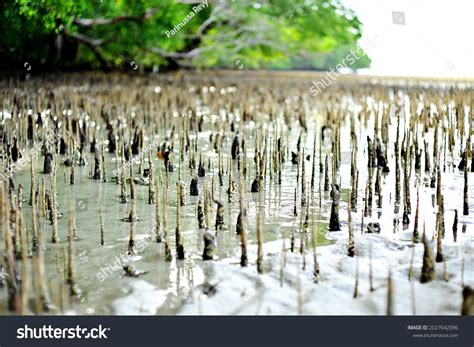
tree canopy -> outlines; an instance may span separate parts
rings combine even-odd
[[[4,0],[0,5],[0,48],[3,53],[17,58],[50,66],[69,66],[88,65],[94,67],[109,68],[130,66],[144,68],[171,67],[188,67],[261,68],[284,69],[300,68],[309,69],[325,69],[336,66],[337,58],[356,48],[361,35],[362,25],[354,12],[337,1],[315,0],[210,0],[204,3],[196,10],[200,2],[189,0],[35,0]],[[370,59],[364,53],[352,68],[367,67],[370,63]],[[170,35],[170,30],[178,28],[174,35]]]

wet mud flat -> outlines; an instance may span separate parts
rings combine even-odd
[[[406,80],[343,77],[314,97],[308,88],[318,75],[255,73],[188,73],[152,76],[104,75],[99,74],[36,76],[24,82],[10,77],[1,80],[2,109],[1,128],[2,150],[0,314],[451,314],[472,313],[474,276],[473,185],[472,124],[473,82],[410,79]]]

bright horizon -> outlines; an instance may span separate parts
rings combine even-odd
[[[358,70],[359,74],[387,76],[457,77],[468,78],[474,78],[474,46],[471,36],[474,32],[472,25],[472,15],[474,11],[474,0],[452,0],[448,2],[436,0],[341,0],[342,4],[354,10],[363,25],[363,34],[360,44],[366,51],[372,60],[371,68]],[[392,11],[404,13],[405,25],[393,24]],[[403,15],[399,15],[394,19],[399,22],[403,21]],[[373,47],[369,48],[369,43],[374,43]]]

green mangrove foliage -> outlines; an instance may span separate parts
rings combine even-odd
[[[358,47],[357,43],[361,35],[362,25],[354,12],[336,1],[316,0],[241,0],[237,1],[143,0],[138,1],[126,0],[4,0],[0,4],[0,54],[19,62],[27,61],[44,66],[88,66],[104,68],[131,67],[135,69],[166,67],[202,67],[298,69],[323,69],[334,67],[338,62],[337,58]],[[364,54],[352,68],[367,67],[370,63],[370,59]]]

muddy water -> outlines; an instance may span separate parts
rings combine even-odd
[[[134,256],[127,256],[127,248],[131,224],[122,220],[129,215],[131,208],[130,200],[125,204],[119,203],[120,186],[109,176],[116,167],[114,155],[106,155],[108,183],[89,178],[93,156],[88,154],[89,165],[76,168],[76,185],[68,185],[70,169],[61,165],[62,158],[58,157],[57,185],[60,209],[64,216],[58,221],[60,242],[55,245],[50,242],[51,230],[49,223],[42,223],[46,250],[46,272],[52,303],[64,312],[71,311],[80,314],[112,314],[116,312],[111,303],[130,292],[131,285],[136,279],[125,277],[121,265],[132,264],[146,273],[141,279],[164,291],[165,297],[156,314],[174,314],[184,303],[194,301],[194,288],[206,281],[201,258],[203,249],[202,232],[198,227],[196,213],[197,197],[189,196],[190,171],[187,166],[187,156],[182,169],[182,179],[185,183],[185,205],[181,210],[181,221],[186,260],[168,262],[164,260],[163,244],[154,242],[155,206],[147,204],[148,187],[135,184],[138,220],[136,227],[136,244],[141,244]],[[394,145],[393,139],[387,151],[390,173],[382,175],[382,209],[375,208],[377,199],[375,193],[372,215],[364,218],[364,232],[368,222],[380,222],[382,234],[409,242],[413,226],[417,189],[420,194],[420,233],[424,223],[428,237],[434,237],[436,213],[435,190],[429,187],[429,173],[417,173],[413,170],[410,183],[412,212],[409,225],[403,227],[401,221],[403,209],[395,210],[394,194],[395,184]],[[288,147],[280,185],[267,177],[264,192],[265,219],[264,224],[264,242],[289,239],[293,229],[299,242],[297,231],[301,218],[293,214],[297,169],[289,160],[291,151],[296,151],[296,144],[302,129],[296,123],[286,134]],[[202,197],[204,181],[211,187],[211,176],[216,176],[216,195],[224,202],[227,230],[218,232],[216,261],[241,266],[234,260],[239,251],[239,238],[235,233],[235,225],[239,211],[238,192],[234,193],[232,203],[227,202],[227,173],[224,177],[224,186],[219,186],[217,176],[217,157],[209,141],[210,131],[203,131],[198,138],[198,147],[203,154],[205,164],[210,157],[213,162],[212,170],[207,169],[206,178],[199,178],[199,190]],[[445,244],[454,244],[451,228],[455,208],[459,213],[460,221],[457,244],[462,245],[465,239],[472,236],[474,208],[470,207],[470,216],[462,216],[463,173],[452,166],[460,161],[459,156],[447,159],[442,175],[446,227]],[[73,202],[77,215],[77,239],[76,246],[77,282],[82,291],[80,298],[61,304],[59,291],[61,276],[58,271],[63,261],[63,252],[67,246],[68,205]],[[339,104],[348,110],[347,119],[352,118],[356,123],[359,148],[357,154],[360,174],[357,213],[352,213],[356,233],[362,233],[362,212],[367,172],[367,136],[373,137],[373,116],[366,125],[355,118],[361,107],[347,95]],[[327,229],[331,204],[329,194],[322,191],[323,176],[318,169],[320,158],[317,150],[316,187],[308,194],[312,196],[311,210],[315,214],[319,229],[318,245],[323,246],[330,242],[331,236]],[[342,164],[336,179],[342,186],[340,217],[343,228],[346,231],[348,192],[350,188],[350,131],[347,121],[341,127]],[[177,169],[170,175],[168,236],[174,256],[174,232],[176,224],[176,183],[178,175]],[[246,199],[248,215],[248,243],[256,244],[256,213],[258,206],[258,194],[248,193]],[[246,124],[246,135],[248,172],[246,186],[247,193],[255,175],[253,143],[255,124]],[[322,124],[320,111],[316,108],[307,115],[311,120],[308,131],[303,141],[306,153],[312,155],[314,133],[319,131]],[[30,179],[28,168],[16,173],[15,182],[25,185],[25,196],[28,196]],[[105,246],[100,246],[99,211],[102,206],[105,211]],[[230,132],[226,134],[223,148],[224,158],[223,163],[227,163],[233,136]],[[331,140],[322,143],[323,158],[331,153]],[[163,161],[154,158],[158,174],[164,177]],[[310,182],[312,158],[306,162],[306,182]],[[393,120],[388,131],[392,140],[396,132],[396,121]],[[31,226],[31,212],[26,208],[27,226]],[[433,133],[427,133],[426,138],[432,148]],[[161,134],[152,140],[159,144],[165,139]],[[237,164],[234,163],[232,177],[238,178]],[[474,185],[469,184],[469,197],[474,197]],[[137,162],[134,166],[135,177],[139,176]],[[474,173],[468,173],[470,183],[474,180]],[[36,163],[37,171],[42,167],[42,160]],[[215,222],[215,205],[210,221]],[[249,266],[255,266],[255,259],[249,259]],[[202,108],[206,107],[206,99],[202,98]],[[298,213],[302,214],[298,195]],[[460,153],[459,142],[454,152]],[[179,152],[175,145],[176,159]],[[229,88],[235,84],[228,81]]]
[[[60,210],[64,215],[58,222],[60,242],[56,245],[51,243],[51,226],[49,222],[41,223],[45,245],[47,282],[50,289],[53,303],[59,300],[59,277],[56,262],[63,262],[62,253],[67,247],[68,214],[71,202],[75,205],[77,225],[76,259],[77,263],[77,281],[83,293],[80,300],[74,300],[69,308],[80,314],[112,314],[110,303],[128,292],[128,282],[135,280],[124,277],[122,265],[132,264],[142,271],[149,272],[140,278],[169,293],[169,300],[159,313],[173,313],[173,309],[179,306],[183,300],[188,300],[193,287],[204,281],[201,267],[203,247],[202,232],[198,227],[196,210],[198,198],[189,195],[190,170],[183,170],[183,180],[186,184],[185,206],[181,208],[183,241],[187,256],[185,261],[164,262],[163,244],[155,242],[154,234],[155,218],[155,206],[147,204],[148,186],[135,185],[137,215],[139,219],[136,225],[136,241],[137,254],[129,257],[127,250],[131,224],[122,220],[130,214],[131,200],[124,204],[119,203],[120,185],[111,177],[107,183],[89,178],[92,155],[88,166],[75,168],[76,185],[69,185],[70,168],[60,165],[57,172],[57,185]],[[272,241],[291,236],[292,228],[296,235],[300,219],[293,214],[297,167],[287,162],[284,169],[284,178],[281,185],[268,181],[265,188],[265,206],[264,241]],[[216,261],[224,261],[239,250],[240,238],[234,231],[239,209],[238,192],[234,193],[232,202],[228,204],[227,191],[227,178],[222,186],[216,181],[216,195],[225,205],[225,222],[228,230],[217,233]],[[174,255],[176,217],[176,183],[179,174],[176,169],[170,176],[168,231],[168,237]],[[256,213],[258,206],[258,193],[249,193],[247,197],[248,219],[248,244],[256,244]],[[100,246],[99,207],[105,209],[105,246]],[[30,179],[28,169],[17,173],[17,182],[28,188]],[[322,221],[320,226],[319,245],[326,244],[326,222]],[[107,171],[110,176],[115,167],[115,156],[107,155]],[[162,161],[155,159],[158,172],[165,173]],[[208,134],[202,137],[202,149],[206,152]],[[204,190],[204,178],[199,178],[200,195]],[[327,214],[331,205],[325,202],[322,214]],[[253,160],[253,148],[248,148],[248,161]],[[37,172],[41,170],[43,164],[41,160],[36,163]],[[249,174],[246,184],[248,192],[252,181]],[[31,226],[31,213],[27,210],[26,217]],[[211,224],[215,222],[215,208],[211,216]],[[234,163],[233,177],[239,177]],[[137,177],[138,162],[133,169]],[[49,182],[49,176],[38,174],[43,177]],[[211,172],[206,172],[206,178],[211,177]],[[25,197],[30,191],[25,188]],[[256,259],[250,259],[250,264],[254,263]],[[307,162],[308,172],[311,164]],[[59,260],[55,257],[59,251]],[[207,186],[211,188],[210,179]],[[296,137],[300,134],[295,130]]]

